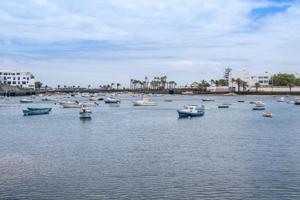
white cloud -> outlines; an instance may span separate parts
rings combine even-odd
[[[0,60],[12,60],[12,65],[21,66],[15,59],[22,59],[22,65],[33,68],[29,65],[36,66],[35,70],[41,75],[44,69],[37,69],[36,61],[30,60],[25,56],[31,54],[44,55],[38,62],[48,67],[56,67],[67,73],[68,63],[76,70],[83,68],[87,71],[98,72],[107,76],[123,71],[123,81],[135,76],[154,75],[158,73],[165,73],[184,82],[188,79],[215,78],[222,75],[222,71],[225,66],[248,68],[252,71],[280,71],[284,70],[295,71],[300,64],[298,53],[300,49],[300,8],[298,2],[291,3],[287,2],[280,3],[264,0],[165,0],[161,1],[145,0],[88,0],[75,2],[70,0],[12,0],[8,1],[0,1],[0,39],[6,42],[1,46],[12,51],[0,50]],[[52,51],[31,52],[31,46],[37,44],[50,45],[55,42],[73,43],[87,41],[106,41],[118,47],[117,49],[105,48],[65,50],[63,44]],[[290,7],[285,11],[274,13],[257,19],[251,14],[253,10],[286,5]],[[19,44],[13,47],[15,40],[21,41],[23,45],[20,52]],[[21,54],[26,58],[17,57]],[[86,81],[82,77],[82,82]]]

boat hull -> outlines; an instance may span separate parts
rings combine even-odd
[[[42,109],[30,110],[23,110],[24,117],[25,116],[40,115],[50,114],[48,113],[50,113],[52,109],[50,108],[46,109]]]
[[[89,112],[80,112],[80,118],[91,118],[91,114],[93,113]]]
[[[255,107],[252,109],[256,111],[261,110],[265,110],[265,107]]]
[[[195,113],[188,112],[184,112],[179,110],[176,112],[178,112],[179,118],[195,117],[200,117],[204,115],[204,111],[199,111]]]

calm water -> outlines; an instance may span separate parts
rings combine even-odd
[[[132,97],[123,95],[121,108],[113,108],[101,103],[99,107],[93,108],[93,119],[83,121],[79,119],[78,109],[63,109],[52,103],[46,103],[37,98],[35,100],[36,105],[52,106],[53,111],[50,115],[23,117],[21,111],[26,105],[19,104],[19,98],[12,98],[8,103],[0,99],[0,199],[300,199],[300,106],[284,103],[277,103],[275,97],[212,97],[217,101],[204,103],[207,109],[204,118],[178,119],[176,110],[186,104],[202,104],[200,96],[186,97],[153,97],[159,106],[144,108],[131,107]],[[268,110],[273,112],[274,118],[263,118],[260,111],[252,111],[249,101],[261,99],[265,102]],[[217,105],[225,102],[232,102],[231,109],[217,109]],[[162,101],[166,98],[173,98],[173,102],[169,103]],[[237,99],[245,99],[246,103],[237,103]]]

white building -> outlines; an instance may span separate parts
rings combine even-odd
[[[35,79],[33,75],[29,72],[20,71],[10,70],[1,70],[0,68],[0,84],[8,85],[13,86],[18,86],[24,88],[35,88]]]
[[[257,75],[253,75],[249,72],[245,70],[232,70],[229,74],[229,87],[235,90],[237,90],[238,86],[236,82],[232,81],[233,79],[235,80],[240,79],[245,82],[247,83],[247,89],[255,87],[255,83],[259,83],[261,87],[266,87],[268,86],[272,76],[271,74],[267,72]],[[241,89],[242,91],[242,87],[241,85]]]

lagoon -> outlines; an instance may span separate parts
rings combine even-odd
[[[292,104],[276,102],[277,98],[270,96],[242,96],[235,97],[213,96],[214,102],[201,102],[202,96],[169,96],[149,97],[159,104],[154,107],[133,107],[131,101],[137,99],[127,95],[121,95],[122,102],[120,107],[110,107],[102,102],[98,107],[92,108],[93,114],[92,120],[79,120],[79,109],[64,109],[52,102],[42,102],[38,96],[32,105],[49,107],[53,108],[50,115],[24,117],[21,110],[28,106],[19,103],[20,97],[12,98],[8,101],[0,99],[0,175],[0,199],[299,199],[300,195],[300,107]],[[176,109],[188,104],[205,104],[206,112],[204,117],[188,119],[178,119]],[[249,101],[264,100],[267,110],[273,112],[273,118],[263,118],[260,111],[253,111]],[[217,105],[226,102],[232,103],[229,109],[218,109]],[[163,102],[171,98],[174,102]],[[245,103],[238,103],[238,100],[245,100]]]

